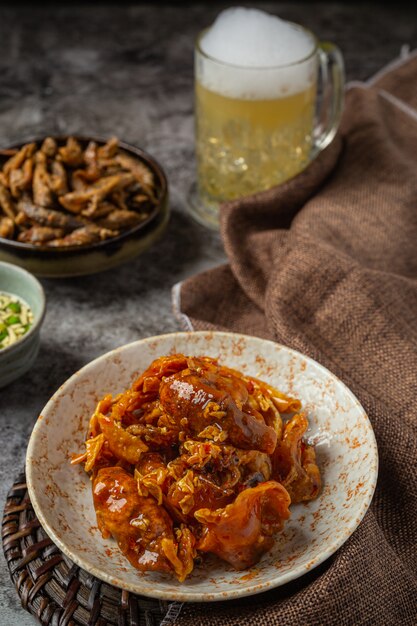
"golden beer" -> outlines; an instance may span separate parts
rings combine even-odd
[[[221,203],[268,189],[295,176],[331,141],[336,131],[342,110],[344,77],[342,56],[333,44],[319,44],[314,35],[302,27],[282,20],[256,9],[233,7],[221,13],[212,26],[201,34],[197,41],[195,51],[195,115],[197,174],[197,185],[189,197],[189,208],[194,217],[204,224],[216,228],[219,223],[219,207]],[[317,98],[319,77],[322,98]]]
[[[312,135],[316,93],[315,84],[297,93],[272,99],[248,99],[228,97],[210,90],[196,81],[196,145],[199,192],[203,202],[210,203],[233,199],[267,189],[288,179],[303,169],[309,161],[312,144]]]

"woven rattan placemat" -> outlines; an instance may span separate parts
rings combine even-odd
[[[21,474],[8,494],[2,522],[2,532],[3,548],[9,571],[24,609],[36,617],[43,626],[111,626],[171,626],[180,612],[181,604],[176,602],[166,602],[135,595],[111,586],[103,582],[81,569],[63,554],[47,535],[36,516],[31,504],[25,480],[25,475]]]

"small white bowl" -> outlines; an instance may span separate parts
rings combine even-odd
[[[38,354],[40,343],[40,329],[45,315],[45,297],[43,288],[37,279],[27,271],[15,265],[0,261],[0,292],[5,292],[15,295],[29,305],[33,313],[34,319],[32,326],[24,336],[16,342],[9,346],[0,350],[0,387],[4,387],[27,372],[33,364]]]
[[[377,478],[378,457],[374,433],[362,406],[345,385],[325,368],[306,356],[270,341],[242,335],[217,332],[193,332],[168,334],[141,340],[105,354],[78,371],[55,393],[42,412],[34,428],[27,451],[26,474],[30,497],[37,516],[48,534],[63,552],[78,565],[103,581],[138,594],[180,601],[207,601],[224,600],[258,593],[283,584],[314,568],[336,551],[358,526],[371,501]],[[120,552],[114,540],[102,538],[97,526],[91,491],[91,482],[81,466],[70,466],[70,454],[82,451],[90,416],[98,400],[107,393],[118,393],[129,387],[139,374],[157,357],[174,353],[218,357],[221,363],[266,380],[284,392],[299,398],[308,414],[310,425],[308,435],[316,444],[318,462],[323,478],[323,489],[317,501],[291,506],[292,513],[274,547],[251,571],[238,572],[220,560],[209,559],[182,584],[165,574],[141,573],[134,569]]]

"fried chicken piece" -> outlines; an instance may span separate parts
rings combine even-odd
[[[29,199],[29,196],[19,201],[18,206],[19,210],[23,212],[27,217],[41,225],[56,228],[63,229],[67,232],[75,229],[84,226],[84,222],[81,220],[70,215],[67,215],[59,211],[38,206]]]
[[[224,366],[219,367],[216,361],[208,358],[188,357],[187,362],[188,367],[193,374],[201,375],[208,381],[220,390],[225,391],[230,394],[237,406],[241,409],[247,404],[249,394],[247,385],[240,374],[231,369]],[[260,415],[259,419],[264,419]]]
[[[274,429],[252,415],[241,410],[229,393],[218,388],[212,372],[210,381],[203,374],[199,376],[184,370],[165,379],[160,386],[160,402],[166,412],[173,417],[182,425],[185,432],[197,437],[210,425],[215,423],[227,433],[227,441],[238,448],[245,449],[253,449],[270,454],[274,451],[277,439]]]
[[[269,455],[253,450],[243,451],[238,449],[236,452],[239,458],[243,484],[248,487],[253,487],[262,482],[267,481],[271,478],[272,468],[271,460]]]
[[[284,426],[282,439],[278,441],[275,450],[271,456],[273,472],[272,477],[282,483],[288,491],[293,503],[315,499],[319,494],[321,487],[321,481],[320,472],[316,463],[315,451],[313,447],[304,442],[303,437],[308,427],[308,421],[304,413],[300,413],[293,416]]]
[[[183,582],[192,571],[194,566],[194,559],[197,555],[195,547],[196,545],[196,540],[190,529],[185,526],[176,529],[175,533],[176,537],[176,541],[166,538],[162,538],[161,546],[165,556],[170,562],[179,581]]]
[[[274,543],[273,534],[283,529],[284,521],[290,517],[289,505],[291,501],[288,493],[282,485],[274,481],[267,481],[253,488],[246,489],[239,494],[234,502],[221,509],[213,510],[206,508],[195,511],[195,517],[204,527],[203,535],[197,545],[197,549],[206,552],[212,552],[231,564],[235,569],[240,570],[248,568],[257,563],[265,552],[271,549]]]
[[[140,457],[135,469],[134,475],[137,481],[138,489],[139,494],[145,496],[152,495],[155,499],[159,506],[166,505],[166,494],[168,486],[168,480],[172,480],[169,476],[167,466],[160,453],[154,452],[143,452]],[[179,521],[185,521],[184,518]],[[170,512],[168,506],[167,511]]]
[[[120,422],[112,417],[100,412],[97,417],[100,430],[104,435],[110,450],[115,456],[124,460],[128,463],[136,465],[138,463],[142,453],[148,451],[148,446],[142,441],[140,437],[133,435],[123,428]]]
[[[235,496],[233,489],[217,485],[209,476],[190,468],[181,456],[167,466],[164,462],[161,455],[156,452],[143,452],[136,466],[139,491],[142,495],[153,495],[159,505],[163,504],[176,520],[185,523],[195,523],[194,512],[203,507],[214,509],[222,508],[231,502]]]
[[[168,513],[181,527],[175,529],[175,539],[164,537],[161,542],[162,551],[170,563],[180,583],[192,572],[196,555],[196,540],[191,530],[183,525],[188,521],[175,504],[166,496],[168,472],[161,455],[157,453],[145,452],[141,456],[136,467],[135,475],[137,482],[139,495],[146,496],[152,495],[160,508]]]
[[[111,536],[115,538],[121,551],[135,568],[144,571],[172,572],[173,568],[164,553],[161,542],[164,538],[174,542],[173,522],[168,514],[163,508],[158,506],[153,497],[145,497],[138,494],[136,481],[130,474],[120,467],[108,467],[99,470],[93,482],[93,494],[98,526],[104,538]]]
[[[154,452],[144,452],[140,457],[136,466],[136,469],[140,474],[144,476],[162,469],[162,470],[166,470],[166,465],[160,453]]]
[[[25,243],[30,243],[35,245],[39,245],[64,236],[65,232],[63,229],[56,228],[52,228],[47,226],[33,226],[28,229],[21,232],[18,236],[18,241]]]
[[[14,231],[14,223],[12,219],[10,217],[6,216],[0,216],[0,237],[3,238],[10,239],[13,237]]]
[[[212,510],[221,509],[231,502],[235,496],[234,490],[230,488],[224,488],[215,484],[210,478],[203,475],[192,470],[187,470],[184,476],[177,481],[173,482],[169,488],[166,496],[166,500],[169,504],[169,509],[174,510],[185,518],[186,522],[194,522],[194,513],[204,507]]]
[[[129,433],[140,437],[151,450],[156,450],[173,446],[177,443],[178,437],[178,429],[172,429],[170,430],[165,427],[160,427],[147,424],[134,424],[127,427],[126,431]]]
[[[176,355],[165,356],[155,359],[150,365],[139,377],[132,386],[132,390],[140,392],[143,399],[143,403],[152,401],[157,399],[161,382],[164,378],[187,368],[187,358],[182,354],[174,354]]]

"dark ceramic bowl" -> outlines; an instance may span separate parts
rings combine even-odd
[[[115,237],[107,240],[84,246],[71,246],[63,248],[53,248],[45,246],[35,246],[31,244],[14,241],[0,237],[0,260],[20,266],[38,276],[45,277],[57,277],[74,276],[91,274],[112,268],[133,258],[148,249],[158,238],[166,227],[169,218],[168,191],[167,179],[163,170],[156,160],[144,151],[138,148],[123,142],[119,142],[120,148],[132,156],[146,164],[154,174],[156,186],[157,203],[145,221]],[[94,137],[86,137],[73,135],[84,148],[92,140],[101,145],[106,143],[106,139]],[[27,142],[34,141],[40,146],[44,138],[36,140],[30,140],[8,147],[20,149]],[[67,136],[54,137],[60,145],[66,142]],[[9,157],[0,155],[0,168]]]

